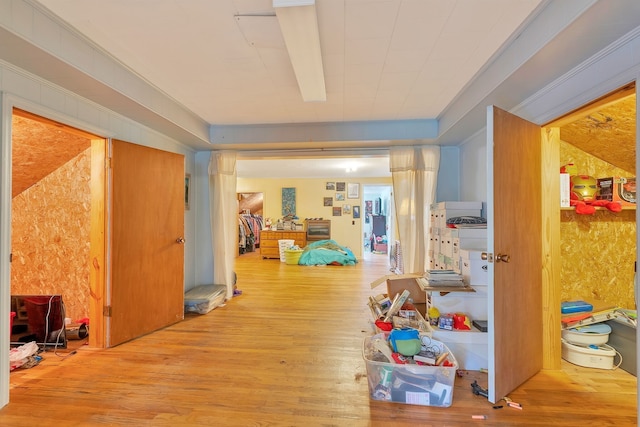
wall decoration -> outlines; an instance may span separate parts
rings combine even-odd
[[[185,174],[185,210],[190,210],[190,190],[191,174]]]
[[[333,198],[331,197],[325,197],[324,196],[323,201],[324,206],[333,206]]]
[[[328,190],[334,191],[335,189],[335,182],[326,182],[325,189]]]
[[[350,214],[351,212],[351,205],[347,204],[346,204],[342,206],[342,213],[346,215]]]
[[[365,214],[372,214],[373,212],[373,202],[370,200],[366,200],[365,203]]]
[[[336,191],[340,191],[344,192],[345,190],[345,182],[336,182]]]
[[[296,215],[296,188],[282,188],[282,215],[285,216],[291,215],[294,216]]]
[[[357,205],[353,207],[353,218],[356,219],[360,218],[360,207],[361,206]]]
[[[341,216],[342,211],[341,207],[333,207],[333,216]]]
[[[348,183],[347,192],[347,198],[351,199],[355,199],[359,198],[359,183]]]
[[[344,201],[345,199],[345,194],[343,193],[336,193],[335,198],[336,201]]]

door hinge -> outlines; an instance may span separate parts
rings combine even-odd
[[[9,261],[11,263],[13,258],[13,254],[11,253],[10,252]]]
[[[111,169],[112,165],[112,158],[110,157],[106,157],[105,160],[105,169]]]
[[[112,315],[112,307],[110,306],[104,306],[103,309],[103,316],[107,317],[111,317]]]

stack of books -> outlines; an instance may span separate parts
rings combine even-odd
[[[430,270],[425,273],[424,277],[417,280],[424,280],[425,287],[457,286],[464,286],[463,278],[462,275],[452,270]]]

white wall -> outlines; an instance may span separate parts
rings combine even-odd
[[[0,91],[1,95],[0,138],[0,300],[0,315],[7,319],[10,295],[10,270],[9,255],[11,251],[10,239],[11,183],[11,134],[10,130],[12,111],[14,106],[104,137],[108,137],[185,155],[185,172],[193,174],[195,163],[195,152],[176,141],[129,119],[71,93],[19,69],[0,62]],[[185,288],[189,288],[195,282],[195,268],[196,262],[194,238],[196,234],[195,221],[196,212],[193,208],[185,213]],[[0,364],[8,366],[9,343],[8,328],[0,328]],[[8,402],[8,369],[1,369],[0,374],[0,408]],[[141,197],[144,197],[144,189],[141,189]]]
[[[460,146],[460,166],[461,164],[460,180],[461,200],[476,201],[481,201],[486,202],[487,198],[487,161],[486,138],[486,131],[483,130],[475,135]]]
[[[452,201],[465,200],[460,198],[460,152],[458,147],[454,146],[441,147],[440,154],[440,160],[436,193],[435,202],[446,201]]]

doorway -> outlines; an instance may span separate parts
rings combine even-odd
[[[545,362],[544,367],[548,369],[559,369],[561,361],[560,322],[560,302],[581,299],[593,302],[595,310],[608,306],[635,309],[634,269],[636,248],[637,222],[636,206],[623,206],[621,212],[613,212],[605,207],[598,207],[593,214],[579,215],[573,207],[560,207],[560,187],[547,196],[553,200],[549,207],[548,217],[552,219],[549,229],[559,237],[545,236],[543,240],[550,240],[550,258],[561,260],[548,265],[549,281],[545,295],[551,313],[557,313],[555,318],[545,324],[548,330],[544,331]],[[547,162],[545,174],[558,173],[558,167],[571,163],[575,164],[575,172],[596,178],[615,177],[636,177],[636,84],[631,83],[588,104],[544,126],[543,136],[555,162]]]
[[[392,186],[384,184],[365,184],[363,187],[363,201],[364,205],[363,214],[362,243],[364,258],[379,257],[386,257],[391,259],[392,255],[396,252],[398,244],[395,234],[395,224],[392,194]]]
[[[98,309],[92,306],[92,276],[90,259],[96,259],[97,254],[92,253],[91,236],[105,234],[95,232],[96,224],[92,217],[102,202],[104,194],[94,189],[93,174],[95,156],[91,154],[97,145],[104,152],[105,140],[87,132],[14,108],[12,119],[12,197],[11,250],[14,261],[11,265],[11,294],[35,295],[62,294],[65,316],[73,323],[90,323],[88,319],[93,320],[92,332],[89,336],[90,345],[99,347],[101,342],[99,329],[100,319],[95,316]],[[95,205],[95,197],[100,199]],[[103,156],[101,170],[105,161]]]

